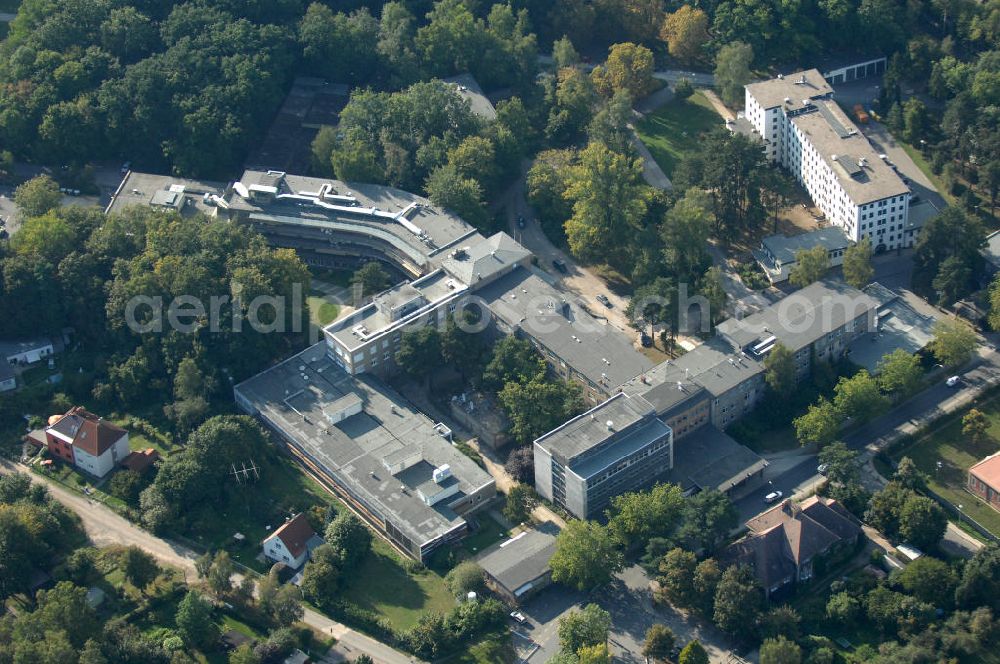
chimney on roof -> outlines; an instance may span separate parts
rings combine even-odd
[[[606,422],[606,426],[608,431],[612,431],[614,430],[613,425],[613,421],[611,420],[607,420]]]
[[[799,84],[803,84],[802,85],[806,84],[806,78],[805,74],[800,75]]]

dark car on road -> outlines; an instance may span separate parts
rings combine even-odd
[[[567,274],[568,270],[566,263],[560,259],[553,259],[552,264],[560,273]]]

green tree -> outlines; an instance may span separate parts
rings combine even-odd
[[[594,522],[573,520],[557,535],[556,550],[550,561],[553,581],[575,588],[582,591],[607,583],[613,574],[622,568],[624,561],[622,555],[607,530]]]
[[[833,405],[842,417],[852,419],[857,422],[864,422],[886,410],[888,406],[888,401],[880,391],[877,381],[865,369],[861,369],[851,377],[842,377],[836,384]]]
[[[484,571],[479,565],[472,561],[463,561],[450,570],[445,577],[445,581],[452,594],[459,599],[464,599],[469,592],[481,593],[485,587]]]
[[[955,601],[955,590],[958,584],[958,578],[954,570],[946,563],[938,559],[928,556],[922,556],[908,565],[900,571],[896,579],[905,592],[937,608],[949,609]]]
[[[413,378],[425,378],[430,379],[430,375],[441,366],[441,352],[440,335],[436,327],[426,326],[415,331],[407,332],[403,334],[399,349],[395,356],[396,363],[405,372]]]
[[[834,404],[824,397],[820,397],[817,403],[809,406],[805,414],[797,418],[793,422],[797,438],[802,445],[808,445],[812,444],[822,447],[834,441],[838,434],[842,420],[840,414]]]
[[[298,587],[291,584],[281,584],[276,590],[267,605],[268,613],[279,627],[287,627],[300,620],[304,615],[304,609],[301,602],[301,592]]]
[[[144,481],[141,474],[133,470],[125,469],[114,474],[108,484],[110,493],[125,502],[134,506],[138,504],[139,495],[144,486]]]
[[[800,646],[793,641],[790,641],[783,636],[779,636],[775,639],[766,639],[762,644],[760,648],[760,660],[761,664],[801,664],[802,660],[802,654]]]
[[[716,56],[715,81],[724,102],[731,107],[736,107],[742,104],[744,97],[744,86],[751,81],[750,66],[754,58],[753,48],[748,44],[741,42],[733,42],[722,47]]]
[[[653,54],[650,50],[640,45],[626,42],[612,45],[604,64],[594,68],[591,77],[597,90],[606,97],[610,97],[617,91],[627,91],[633,100],[638,99],[645,95],[651,87],[654,68]]]
[[[912,97],[903,104],[903,138],[911,144],[916,145],[930,137],[933,124],[926,105],[918,97]]]
[[[584,646],[578,652],[578,660],[579,664],[611,664],[612,660],[606,643],[589,646]]]
[[[491,358],[484,371],[482,381],[484,388],[494,392],[498,392],[510,383],[527,383],[541,380],[545,377],[546,367],[544,360],[528,341],[511,336],[506,336],[494,345]]]
[[[526,183],[528,200],[538,215],[540,222],[548,237],[556,242],[564,237],[563,225],[572,213],[572,206],[565,196],[568,186],[568,182],[571,166],[575,163],[576,153],[571,150],[545,150],[538,154],[528,172]]]
[[[895,393],[902,398],[915,393],[923,383],[923,371],[918,357],[900,348],[898,348],[880,359],[876,372],[882,389],[890,393]]]
[[[22,220],[41,216],[60,206],[62,199],[58,184],[48,175],[40,175],[25,182],[16,188],[13,199]]]
[[[709,38],[708,30],[709,18],[703,10],[686,5],[682,5],[675,12],[667,14],[661,29],[660,38],[667,43],[670,55],[682,63],[689,64],[697,61],[703,56],[703,49]]]
[[[739,526],[739,515],[730,498],[725,494],[713,489],[705,489],[686,499],[683,504],[681,525],[677,534],[680,539],[707,552],[714,551],[735,527]]]
[[[510,420],[509,432],[518,443],[528,443],[545,433],[555,428],[583,409],[583,401],[579,385],[563,380],[542,380],[536,379],[526,383],[509,382],[498,394],[499,403]]]
[[[716,590],[713,620],[720,629],[739,638],[748,638],[753,634],[758,619],[764,608],[764,594],[750,567],[741,565],[729,567],[723,572]]]
[[[211,604],[197,593],[193,591],[189,591],[178,605],[175,621],[179,631],[187,643],[198,648],[205,648],[215,644],[219,637],[219,628],[213,620]]]
[[[680,486],[670,483],[659,483],[649,490],[623,493],[612,498],[610,507],[606,512],[608,519],[607,529],[612,538],[623,548],[633,550],[644,549],[650,538],[657,536],[666,536],[674,530],[680,519],[685,502]]]
[[[457,168],[450,163],[436,168],[427,179],[425,186],[428,196],[434,204],[449,209],[473,226],[481,229],[486,227],[487,215],[483,202],[483,189],[481,183],[472,178],[462,177]]]
[[[579,610],[572,610],[558,620],[558,632],[561,648],[564,653],[577,653],[583,648],[598,645],[606,644],[611,624],[611,617],[609,613],[595,604],[590,603]]]
[[[626,269],[628,261],[634,247],[639,226],[646,211],[641,161],[615,153],[601,143],[593,143],[580,153],[579,163],[571,171],[566,196],[573,201],[573,215],[565,224],[567,240],[574,256],[586,261],[601,260],[620,270]]]
[[[962,434],[975,444],[982,442],[988,436],[989,422],[985,415],[976,408],[971,408],[962,418]]]
[[[340,552],[342,563],[342,572],[355,569],[370,555],[372,538],[371,532],[360,519],[350,512],[340,512],[327,526],[324,533],[325,542]]]
[[[909,456],[903,456],[899,461],[892,478],[894,480],[906,488],[914,491],[921,490],[926,487],[926,478],[922,472],[918,469],[914,461]]]
[[[674,634],[670,628],[660,623],[655,623],[647,629],[641,654],[648,659],[655,661],[665,661],[669,659],[676,641]]]
[[[351,283],[361,288],[362,297],[373,295],[387,288],[389,284],[390,276],[378,261],[370,261],[355,271],[351,278]]]
[[[933,331],[934,336],[930,343],[930,347],[936,359],[946,367],[955,367],[963,364],[970,359],[977,345],[977,339],[975,331],[965,322],[956,318],[939,320],[935,325]]]
[[[947,526],[947,516],[941,507],[935,502],[929,498],[917,495],[911,495],[901,509],[899,515],[899,533],[902,538],[918,547],[929,550],[937,545],[943,537]]]
[[[854,288],[860,289],[868,285],[874,277],[874,268],[872,264],[872,247],[870,238],[864,237],[856,244],[850,246],[845,250],[842,268],[845,281]]]
[[[797,382],[797,377],[793,354],[789,348],[780,342],[777,342],[765,359],[764,363],[765,369],[765,381],[767,385],[778,399],[785,400],[791,398],[794,393]]]
[[[772,608],[764,613],[760,620],[759,628],[760,636],[765,639],[772,639],[780,637],[784,637],[796,642],[800,636],[800,629],[801,617],[795,609],[787,604],[783,604]]]
[[[557,68],[560,69],[577,65],[580,61],[580,57],[568,36],[565,35],[553,43],[552,50],[552,56]]]
[[[323,544],[313,550],[310,561],[305,565],[301,587],[301,592],[307,600],[322,608],[330,605],[336,598],[342,574],[341,569],[342,562],[341,553],[330,544]]]
[[[827,466],[826,475],[832,483],[847,485],[859,482],[859,468],[856,451],[852,450],[843,442],[837,441],[827,445],[820,451],[818,456],[820,463]]]
[[[899,523],[901,511],[909,499],[915,494],[900,483],[895,481],[890,481],[887,485],[873,495],[870,501],[868,509],[865,513],[864,520],[889,537],[895,537],[899,531]]]
[[[796,252],[795,257],[796,263],[790,272],[789,277],[789,282],[798,287],[803,287],[820,280],[826,273],[829,267],[828,251],[824,246],[818,245],[809,249],[803,249]]]
[[[378,67],[377,40],[379,22],[372,17],[367,8],[362,8],[351,13],[334,13],[328,6],[314,1],[309,6],[299,25],[299,41],[302,46],[304,65],[311,72],[338,82],[358,83],[368,80]]]
[[[960,582],[956,590],[956,603],[962,608],[970,609],[978,607],[990,607],[995,613],[1000,607],[1000,546],[995,543],[989,543],[978,550],[963,568]]]
[[[36,597],[36,608],[30,615],[31,628],[40,632],[56,631],[72,625],[72,629],[67,636],[74,647],[81,647],[85,641],[98,635],[100,624],[95,611],[87,602],[87,590],[67,581],[61,581],[49,590],[40,590]]]
[[[706,248],[714,222],[711,200],[707,192],[691,187],[667,212],[660,227],[660,234],[664,249],[664,258],[668,269],[681,282],[693,283],[712,264]]]
[[[695,569],[693,580],[695,599],[694,609],[704,617],[711,617],[714,612],[715,595],[722,576],[722,572],[714,558],[708,558],[698,563]]]
[[[679,99],[684,100],[692,96],[695,92],[694,86],[690,79],[683,77],[678,79],[674,86],[674,96]]]
[[[992,331],[1000,331],[1000,274],[991,282],[988,293],[989,295],[989,307],[988,322]]]
[[[148,553],[136,546],[132,545],[126,548],[122,554],[121,566],[125,579],[141,592],[159,575],[160,570],[154,558]]]
[[[950,206],[926,223],[916,241],[912,285],[916,292],[940,302],[949,297],[960,297],[974,290],[982,274],[984,262],[980,250],[985,240],[986,231],[978,217],[967,215],[960,206]],[[951,258],[955,258],[948,266],[943,265]]]
[[[707,653],[699,641],[695,639],[688,643],[681,651],[678,657],[678,664],[709,664],[709,658]]]
[[[253,647],[248,643],[243,643],[229,654],[228,664],[260,664],[260,659],[256,654]]]
[[[844,626],[851,626],[860,617],[861,611],[861,605],[857,598],[847,592],[840,592],[832,595],[827,602],[825,611],[828,618],[836,621]]]
[[[669,602],[681,608],[689,608],[695,605],[696,599],[696,591],[694,583],[694,575],[697,564],[697,559],[693,553],[679,548],[673,548],[659,561],[657,581],[662,593]]]
[[[221,596],[226,595],[233,591],[232,577],[235,572],[235,566],[226,550],[220,550],[215,555],[207,575],[207,581],[210,588],[216,595]]]
[[[513,523],[520,523],[529,520],[532,512],[537,504],[537,499],[531,487],[524,484],[518,483],[511,487],[508,492],[502,512],[505,518]]]

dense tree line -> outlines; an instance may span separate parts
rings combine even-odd
[[[18,338],[43,334],[60,335],[65,327],[73,329],[74,339],[94,354],[94,364],[83,373],[67,377],[65,389],[79,401],[94,402],[103,407],[134,408],[156,402],[168,404],[164,412],[183,437],[208,415],[210,401],[228,392],[230,382],[252,375],[270,359],[288,352],[297,336],[293,332],[306,330],[308,314],[302,301],[309,288],[309,271],[291,250],[272,250],[259,235],[238,226],[197,216],[187,218],[138,206],[108,217],[97,209],[78,207],[53,208],[54,202],[46,196],[47,177],[29,189],[29,216],[13,240],[0,249],[0,338]],[[281,307],[269,306],[257,296],[278,298]],[[171,310],[179,313],[176,326],[172,323]],[[184,303],[192,298],[198,301],[194,308]],[[23,186],[15,198],[23,200]]]

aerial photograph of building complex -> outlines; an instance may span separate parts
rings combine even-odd
[[[0,0],[0,664],[1000,664],[1000,5],[995,1],[864,0],[780,5],[770,0],[695,2],[656,0]]]

